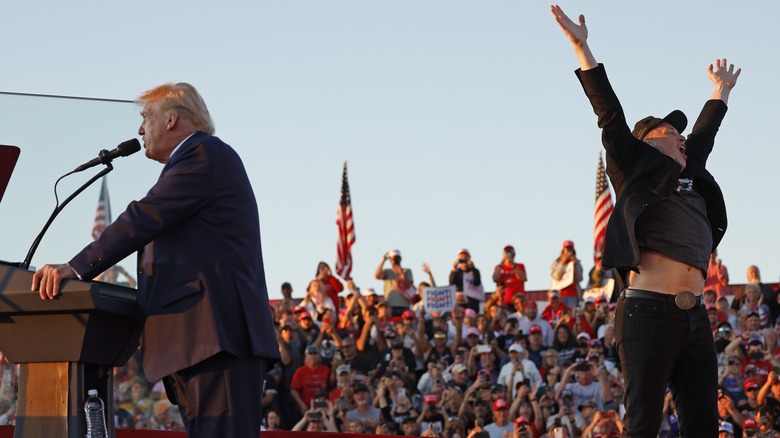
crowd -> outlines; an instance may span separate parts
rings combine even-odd
[[[422,267],[428,278],[414,286],[412,270],[403,266],[400,251],[386,253],[374,276],[385,285],[382,293],[335,279],[326,263],[321,263],[302,300],[294,300],[290,284],[282,285],[283,298],[274,306],[281,361],[270,373],[265,385],[266,429],[447,437],[620,437],[624,386],[615,342],[612,274],[597,264],[585,277],[572,242],[566,241],[550,268],[551,288],[545,303],[527,299],[524,288],[525,266],[516,262],[514,248],[507,246],[492,275],[495,293],[484,295],[483,277],[466,249],[459,251],[447,284],[457,285],[457,306],[445,314],[427,311],[421,300],[423,288],[437,285],[427,265]],[[718,353],[720,376],[720,436],[776,436],[780,428],[780,380],[776,375],[780,308],[776,290],[761,283],[758,268],[751,266],[748,271],[749,285],[728,296],[728,272],[714,253],[704,300]],[[679,436],[673,396],[667,394],[660,437]]]
[[[613,280],[609,270],[602,270],[598,263],[585,277],[572,242],[566,241],[550,269],[551,284],[559,287],[549,291],[546,302],[529,301],[525,292],[526,268],[515,260],[514,248],[507,246],[489,281],[496,291],[485,295],[482,276],[465,248],[458,253],[447,284],[457,285],[457,305],[448,313],[428,312],[421,299],[423,288],[437,285],[429,267],[423,266],[427,279],[415,285],[411,270],[403,266],[400,251],[386,253],[374,276],[385,285],[382,293],[337,279],[326,263],[320,263],[302,299],[294,299],[291,284],[282,285],[282,298],[273,307],[281,361],[269,372],[262,388],[264,429],[459,438],[550,437],[620,437],[624,386],[614,336]],[[776,437],[780,428],[780,318],[778,292],[762,282],[756,266],[748,268],[748,284],[727,297],[728,271],[713,254],[704,298],[719,359],[719,409],[721,437]],[[114,373],[114,421],[117,427],[131,429],[184,430],[176,407],[167,400],[162,382],[148,382],[135,356]],[[17,368],[3,359],[0,368],[0,424],[14,424]],[[676,413],[672,394],[667,394],[660,437],[678,437]]]

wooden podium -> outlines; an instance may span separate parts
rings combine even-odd
[[[82,438],[87,434],[83,406],[89,389],[96,389],[106,405],[106,416],[110,436],[114,438],[113,413],[112,367],[123,365],[137,349],[142,326],[134,289],[106,283],[69,280],[63,282],[59,297],[54,300],[41,300],[38,293],[30,291],[33,272],[0,264],[0,349],[12,362],[20,364],[19,389],[15,438],[65,437]]]

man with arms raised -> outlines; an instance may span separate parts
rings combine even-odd
[[[723,59],[708,67],[708,75],[715,87],[712,97],[705,105],[688,139],[681,134],[688,122],[682,111],[674,111],[663,118],[645,117],[630,130],[620,104],[607,78],[603,65],[597,63],[587,43],[588,30],[581,14],[577,25],[557,6],[551,6],[552,14],[573,45],[580,65],[577,74],[596,114],[607,154],[607,172],[616,192],[617,201],[608,225],[603,260],[604,267],[617,267],[629,287],[623,291],[617,305],[615,328],[618,349],[626,383],[624,435],[634,437],[656,436],[660,428],[666,386],[671,387],[678,412],[682,436],[716,436],[718,432],[716,353],[706,311],[701,301],[710,255],[725,234],[726,212],[721,190],[704,166],[713,146],[715,135],[727,109],[726,103],[740,73]]]

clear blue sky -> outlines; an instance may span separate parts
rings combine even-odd
[[[529,289],[545,289],[549,283],[549,265],[565,239],[574,240],[586,270],[592,266],[592,219],[596,165],[601,145],[596,120],[573,73],[578,63],[544,2],[450,0],[373,2],[355,1],[256,1],[237,5],[198,1],[111,3],[16,2],[0,6],[1,46],[0,91],[134,99],[141,91],[163,82],[188,81],[200,89],[215,120],[218,134],[242,154],[259,201],[269,292],[276,298],[281,282],[290,281],[300,297],[319,260],[334,264],[336,248],[335,220],[343,161],[348,160],[357,235],[354,276],[358,286],[382,288],[372,274],[385,250],[399,248],[418,281],[424,277],[419,265],[426,261],[443,284],[459,247],[468,247],[478,268],[488,276],[506,244],[513,244],[529,273]],[[780,272],[776,226],[778,196],[776,135],[779,64],[773,30],[780,6],[770,1],[759,4],[664,0],[640,7],[631,1],[562,2],[569,15],[586,14],[595,56],[605,65],[630,121],[680,108],[693,120],[712,90],[705,67],[720,56],[744,68],[708,165],[724,190],[731,224],[719,252],[734,282],[744,282],[747,265],[758,264],[765,281],[777,282]],[[56,178],[105,149],[135,136],[140,120],[136,106],[0,96],[0,143],[22,146],[22,158],[0,209],[0,260],[21,260],[54,205],[52,187]],[[68,207],[45,238],[32,264],[67,261],[88,242],[100,186],[95,185]],[[153,184],[162,167],[138,154],[116,162],[108,183],[115,216]],[[62,183],[61,198],[89,176],[87,171]],[[134,257],[122,264],[134,267]]]

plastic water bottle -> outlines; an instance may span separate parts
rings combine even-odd
[[[99,397],[96,389],[92,389],[88,391],[88,398],[86,399],[84,408],[85,412],[87,429],[86,438],[108,438],[108,433],[106,424],[105,409],[105,404]]]

